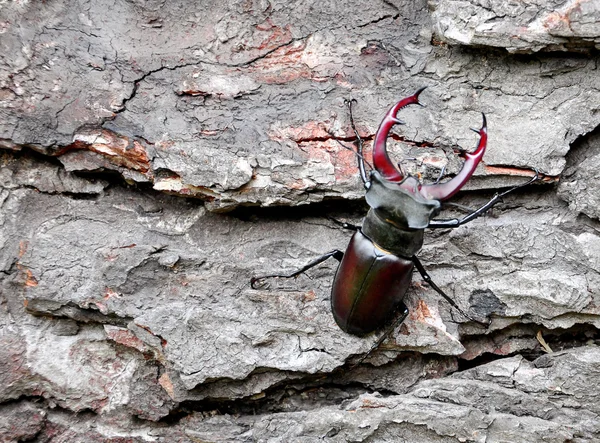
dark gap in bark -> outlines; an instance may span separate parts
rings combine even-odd
[[[471,46],[459,45],[447,45],[452,51],[476,57],[483,57],[498,60],[513,60],[519,63],[528,63],[532,61],[537,61],[555,59],[560,59],[593,60],[600,55],[600,50],[598,50],[592,41],[588,47],[582,47],[581,42],[576,42],[571,45],[565,44],[564,48],[554,50],[550,48],[536,52],[518,52],[510,53],[504,47],[483,46],[469,45]],[[432,46],[443,46],[448,44],[441,42],[433,35],[432,40]],[[475,84],[473,87],[478,88]]]
[[[132,317],[123,317],[113,313],[101,313],[93,304],[89,304],[88,307],[82,307],[73,302],[61,303],[35,298],[26,300],[25,311],[34,316],[51,318],[56,319],[62,318],[74,320],[79,323],[92,324],[108,324],[116,326],[125,327],[134,320]]]
[[[13,158],[16,160],[24,158],[29,158],[36,161],[34,162],[44,163],[62,168],[62,164],[57,157],[48,156],[31,148],[31,147],[24,146],[18,151],[0,149],[0,156],[4,158]]]
[[[100,169],[93,171],[67,171],[57,156],[46,155],[35,150],[29,147],[23,146],[20,151],[0,150],[0,158],[6,161],[13,160],[17,162],[21,160],[30,160],[34,163],[39,163],[54,167],[67,173],[94,183],[99,180],[107,182],[109,185],[103,190],[105,191],[109,188],[114,185],[129,187],[123,176],[117,171],[105,169]],[[49,194],[58,194],[67,196],[76,199],[96,199],[100,194],[69,192],[57,192],[55,193],[45,192]],[[22,185],[22,187],[37,189],[35,185]]]
[[[137,183],[134,185],[128,184],[123,176],[117,171],[103,168],[91,171],[76,170],[69,172],[76,176],[90,181],[101,180],[108,182],[109,186],[105,190],[113,186],[132,187],[137,186],[144,183]]]
[[[247,206],[239,207],[227,213],[228,216],[237,218],[243,221],[251,221],[258,222],[272,220],[295,220],[297,221],[308,218],[316,218],[329,217],[340,218],[349,217],[353,219],[360,217],[364,217],[368,211],[368,207],[364,201],[351,201],[343,199],[330,199],[320,202],[299,206],[275,206],[269,207]]]
[[[565,155],[566,164],[562,174],[562,178],[569,178],[576,172],[580,163],[585,161],[589,154],[590,156],[588,142],[592,139],[600,135],[600,126],[598,126],[586,134],[580,135],[571,143],[569,152]]]
[[[345,401],[353,400],[363,393],[372,393],[376,391],[367,387],[360,383],[351,383],[340,385],[330,382],[321,384],[318,376],[304,383],[297,381],[292,385],[285,385],[272,387],[266,390],[261,398],[257,399],[250,397],[227,400],[210,399],[195,401],[183,401],[165,417],[158,422],[173,425],[190,414],[201,413],[207,417],[218,415],[258,415],[276,413],[303,411],[338,405]],[[391,395],[395,393],[388,392],[384,394]],[[382,393],[380,389],[376,392]]]
[[[366,216],[369,208],[364,200],[354,200],[327,198],[320,202],[311,203],[307,205],[291,206],[279,206],[261,207],[257,205],[240,206],[228,212],[227,215],[241,220],[257,222],[273,220],[293,220],[297,221],[308,218],[317,217],[329,217],[339,219],[348,217],[356,221]],[[520,197],[528,195],[528,204],[535,199],[530,196],[541,196],[546,193],[553,192],[556,186],[555,182],[539,182],[523,188],[516,190],[506,197],[482,217],[490,216],[495,212],[500,212],[522,206],[519,201]],[[449,202],[450,203],[438,218],[451,217],[450,214],[463,215],[467,213],[466,208],[458,209],[452,207],[452,203],[461,203],[469,208],[475,209],[492,198],[497,191],[505,188],[477,190],[468,190],[462,191]],[[436,232],[446,232],[446,230],[430,230],[427,235]],[[528,181],[524,177],[522,181]]]
[[[168,425],[175,425],[182,419],[192,414],[201,413],[207,417],[218,415],[256,415],[316,409],[329,406],[336,406],[355,399],[361,394],[377,392],[384,397],[403,393],[379,388],[373,388],[363,383],[354,381],[347,364],[329,374],[309,376],[300,380],[282,382],[263,391],[260,398],[247,397],[239,399],[208,399],[196,401],[184,401],[171,411],[169,415],[158,422]],[[530,328],[528,338],[535,338],[537,331],[541,330],[544,339],[554,352],[595,343],[600,345],[600,330],[591,325],[577,325],[567,329],[548,329],[529,324]],[[487,352],[471,360],[458,358],[458,373],[485,364],[519,355],[530,361],[535,360],[546,353],[538,343],[535,347],[503,355],[499,355]],[[410,357],[412,353],[402,353],[396,360]],[[435,378],[434,373],[421,379]],[[364,370],[368,365],[363,365],[356,368]]]
[[[23,394],[19,396],[14,398],[13,398],[0,402],[0,408],[7,406],[14,405],[25,402],[31,403],[37,406],[43,407],[47,407],[47,399],[40,395],[33,395]]]
[[[489,344],[497,344],[499,349],[503,344],[508,344],[512,341],[529,339],[534,345],[516,350],[510,353],[500,355],[493,352],[484,352],[472,359],[458,358],[458,372],[466,370],[498,360],[518,355],[522,356],[527,360],[532,361],[547,353],[536,337],[538,331],[553,353],[568,349],[580,347],[592,344],[600,345],[600,330],[591,324],[578,324],[566,329],[558,328],[552,330],[541,326],[520,324],[493,333],[487,336],[474,336],[471,340],[489,340]],[[464,338],[462,341],[468,349],[469,340]]]
[[[93,410],[89,408],[84,408],[76,411],[56,404],[56,399],[53,397],[45,397],[41,395],[23,394],[18,397],[4,401],[0,403],[0,409],[3,407],[13,405],[17,405],[21,403],[28,403],[47,410],[52,410],[68,414],[76,415],[83,418],[89,418],[96,417],[98,414]]]

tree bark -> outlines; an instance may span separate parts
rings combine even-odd
[[[424,442],[590,442],[599,440],[600,310],[600,75],[600,8],[596,0],[510,2],[437,0],[365,2],[233,0],[223,1],[64,1],[0,3],[0,441],[87,442],[310,442],[315,441]],[[419,258],[436,283],[473,317],[491,319],[488,328],[464,318],[415,274],[405,302],[411,313],[371,354],[363,358],[386,330],[361,338],[341,332],[331,316],[329,294],[337,263],[329,260],[293,280],[277,279],[256,290],[249,285],[252,276],[293,271],[330,250],[345,250],[351,234],[334,220],[360,225],[366,211],[347,100],[354,100],[354,120],[369,162],[376,129],[390,105],[424,87],[420,107],[405,108],[387,146],[406,172],[428,182],[452,177],[462,166],[461,149],[474,149],[483,111],[488,121],[489,145],[477,172],[442,215],[456,217],[488,200],[495,192],[527,181],[537,168],[544,179],[509,195],[487,215],[454,230],[428,230]]]

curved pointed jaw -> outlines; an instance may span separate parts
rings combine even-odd
[[[375,136],[373,151],[373,166],[384,178],[392,182],[401,182],[404,178],[403,174],[399,171],[390,159],[387,152],[386,145],[387,138],[394,125],[399,124],[404,124],[396,116],[401,109],[412,104],[420,104],[418,100],[419,95],[426,87],[420,89],[412,96],[402,99],[389,109],[379,127]]]
[[[471,177],[482,158],[485,152],[487,143],[487,124],[485,114],[483,114],[483,124],[480,130],[472,129],[481,136],[477,148],[471,153],[465,153],[466,159],[462,168],[456,176],[447,182],[438,184],[422,185],[410,177],[405,178],[401,171],[399,171],[388,156],[386,145],[387,138],[394,125],[404,123],[397,118],[397,113],[403,108],[409,105],[420,104],[418,98],[424,87],[411,96],[401,100],[389,109],[380,125],[375,137],[373,151],[373,165],[383,178],[391,182],[400,183],[402,188],[409,192],[419,193],[427,199],[446,200],[458,192]]]
[[[445,200],[457,193],[471,177],[475,171],[485,152],[487,143],[487,124],[485,114],[482,113],[483,119],[482,127],[479,130],[471,129],[480,135],[480,139],[477,148],[471,153],[465,153],[466,159],[460,172],[453,178],[447,182],[438,184],[423,185],[420,190],[421,195],[429,199]]]

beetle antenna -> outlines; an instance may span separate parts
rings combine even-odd
[[[328,131],[328,132],[339,145],[345,149],[353,152],[355,156],[361,160],[367,165],[368,165],[370,169],[373,169],[372,165],[368,162],[362,154],[362,153],[357,152],[354,148],[349,147],[343,144],[339,139],[335,138],[334,134]],[[362,145],[362,140],[360,142]],[[366,178],[366,173],[365,176]],[[362,179],[362,174],[361,177]]]
[[[372,171],[374,167],[366,161],[363,156],[363,142],[357,129],[355,125],[353,116],[352,107],[352,103],[357,101],[354,99],[350,100],[344,100],[348,107],[350,118],[350,123],[353,130],[357,139],[358,146],[357,149],[356,154],[359,159],[359,169],[360,175],[366,189],[370,186],[368,184],[369,182],[366,174],[365,167],[365,162]]]
[[[438,184],[441,180],[442,179],[446,169],[446,163],[442,168],[438,178],[437,179],[434,183],[434,184]]]
[[[409,176],[408,172],[404,170],[403,164],[408,161],[417,161],[419,160],[415,157],[406,157],[401,160],[402,161],[397,162],[397,166],[399,170],[403,176]],[[421,166],[423,164],[421,163],[417,163],[417,166]]]
[[[501,193],[496,193],[491,200],[461,219],[431,220],[428,226],[430,228],[456,228],[471,221],[476,218],[484,214],[488,211],[495,205],[502,200],[503,197],[516,190],[542,179],[541,174],[537,168],[533,168],[534,176],[526,182],[513,187]]]

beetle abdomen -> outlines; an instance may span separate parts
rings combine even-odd
[[[356,335],[364,335],[383,327],[392,319],[410,284],[412,276],[413,264],[411,260],[399,257],[388,253],[376,247],[361,231],[357,231],[353,236],[337,271],[333,285],[331,299],[332,309],[335,320],[342,330],[348,333]]]

